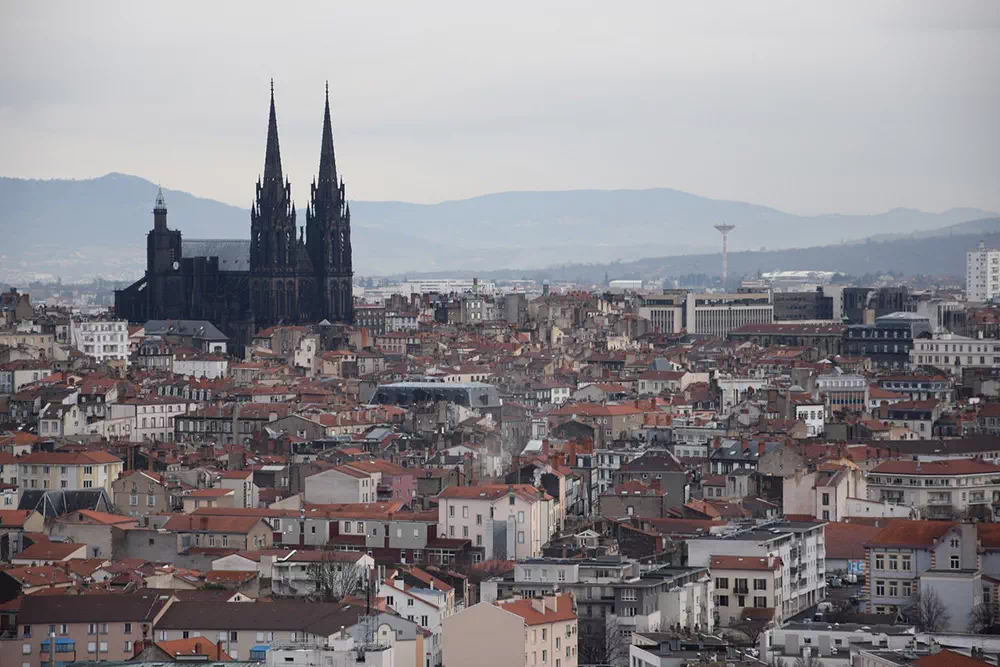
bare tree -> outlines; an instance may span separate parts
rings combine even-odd
[[[767,628],[768,622],[762,619],[750,618],[744,618],[731,624],[730,628],[739,632],[747,637],[751,646],[756,647],[761,636]]]
[[[616,667],[627,665],[629,660],[629,650],[630,642],[622,633],[623,628],[615,617],[609,615],[605,620],[603,631],[597,630],[590,630],[580,633],[578,650],[581,664],[592,664],[611,665]]]
[[[967,630],[971,633],[980,634],[997,625],[998,617],[996,606],[991,603],[981,603],[972,608]]]
[[[917,618],[917,623],[924,632],[937,632],[946,628],[951,620],[951,615],[947,607],[934,590],[917,593],[915,609]]]
[[[367,569],[355,563],[339,562],[332,559],[324,559],[310,564],[307,569],[307,575],[312,586],[312,591],[309,596],[312,600],[327,602],[336,602],[363,589],[365,580],[368,574]]]

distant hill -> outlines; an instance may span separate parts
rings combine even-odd
[[[978,221],[982,226],[973,224],[972,229],[984,228],[984,233],[940,234],[919,238],[905,238],[878,240],[786,250],[729,252],[728,263],[729,276],[754,275],[759,272],[786,270],[825,270],[859,276],[871,273],[895,272],[910,275],[964,276],[966,269],[966,253],[983,240],[989,247],[1000,248],[1000,217],[989,220]],[[719,275],[721,268],[721,253],[646,258],[630,262],[572,264],[537,270],[510,270],[475,273],[482,278],[530,278],[538,280],[564,280],[600,284],[606,275],[611,279],[640,279],[648,281],[659,281],[666,277],[678,277],[692,274]]]
[[[998,215],[989,211],[956,208],[936,214],[901,208],[875,215],[844,215],[798,216],[754,204],[710,199],[670,189],[540,192],[507,192],[429,205],[395,202],[351,201],[354,226],[355,269],[361,275],[513,268],[529,270],[554,265],[636,260],[643,257],[711,253],[721,245],[713,225],[724,221],[737,226],[729,239],[732,250],[794,248],[852,241],[876,234],[896,235],[922,233]],[[143,270],[145,235],[151,225],[151,208],[157,185],[141,178],[116,173],[89,180],[31,180],[0,178],[0,233],[6,242],[0,247],[0,279],[48,274],[69,279],[100,274],[109,277],[132,277]],[[250,219],[247,210],[177,191],[166,190],[170,226],[181,229],[186,238],[247,238]],[[299,200],[297,208],[304,211],[306,201]]]

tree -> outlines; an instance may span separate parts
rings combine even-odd
[[[603,631],[590,629],[579,634],[578,649],[581,664],[596,664],[618,666],[627,665],[629,660],[629,648],[630,642],[622,633],[622,627],[616,618],[608,615],[605,619]]]
[[[363,589],[365,581],[368,575],[367,569],[355,563],[338,562],[329,557],[310,564],[307,569],[307,575],[312,585],[312,591],[309,596],[313,601],[336,602]]]
[[[760,637],[767,628],[768,622],[765,620],[754,618],[744,618],[734,623],[729,627],[745,635],[748,639],[751,646],[757,647]]]
[[[972,608],[967,630],[971,633],[977,634],[981,634],[997,625],[998,617],[996,606],[990,603],[981,603]]]
[[[934,590],[927,591],[918,593],[915,608],[917,625],[925,632],[938,632],[946,628],[952,618],[947,607]]]

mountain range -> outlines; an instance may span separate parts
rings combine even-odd
[[[988,232],[997,213],[971,208],[954,208],[937,214],[902,208],[874,215],[833,214],[804,217],[753,204],[707,198],[670,189],[585,191],[507,192],[433,204],[351,201],[355,271],[361,275],[502,270],[536,270],[553,266],[631,262],[651,257],[717,256],[721,241],[713,225],[724,222],[737,226],[730,236],[730,263],[735,271],[741,252],[836,245],[866,239],[901,240],[965,229],[953,226],[983,220],[981,231]],[[31,180],[0,177],[0,233],[6,242],[0,247],[0,279],[19,280],[59,276],[68,281],[94,275],[120,279],[141,275],[145,259],[144,238],[152,223],[151,209],[157,186],[149,180],[115,173],[89,180]],[[249,218],[248,210],[174,190],[164,190],[169,210],[168,223],[189,238],[248,238]]]

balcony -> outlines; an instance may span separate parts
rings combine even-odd
[[[734,594],[741,595],[748,595],[749,593],[748,584],[736,584],[734,588]]]

